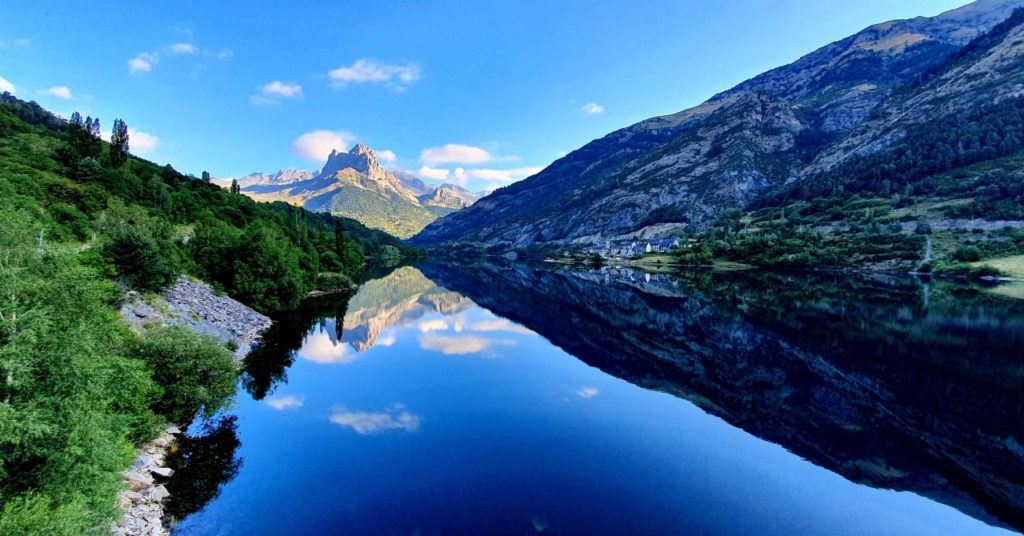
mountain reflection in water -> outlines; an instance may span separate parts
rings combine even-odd
[[[972,516],[1024,530],[1024,450],[1020,435],[1024,410],[1024,301],[1000,298],[978,289],[947,282],[925,283],[910,278],[792,275],[758,272],[703,272],[673,275],[653,275],[609,267],[598,271],[555,270],[513,264],[472,266],[426,265],[421,270],[438,284],[459,292],[492,311],[533,329],[579,359],[630,382],[689,400],[705,411],[856,482],[875,487],[911,491],[955,507]]]
[[[312,299],[300,310],[277,319],[264,344],[247,359],[242,383],[252,399],[278,412],[301,411],[306,401],[287,377],[297,358],[308,364],[358,366],[369,354],[413,360],[403,365],[375,362],[382,379],[417,361],[410,348],[399,349],[403,335],[415,333],[417,351],[435,355],[492,357],[539,350],[546,340],[590,366],[642,388],[665,392],[854,482],[872,487],[910,492],[953,507],[990,525],[1024,529],[1024,456],[1019,427],[1024,409],[1024,303],[960,284],[897,278],[773,274],[760,272],[707,272],[649,275],[621,269],[579,270],[517,264],[427,265],[400,268],[362,285],[356,296]],[[334,406],[321,418],[358,436],[423,433],[431,421],[423,405],[441,395],[433,394],[412,409],[397,401],[373,408]],[[486,518],[445,519],[446,526],[505,533],[501,509],[490,508]],[[454,479],[484,480],[500,466],[474,469],[454,459],[442,468]],[[383,521],[390,504],[376,504],[355,533],[396,530]],[[215,534],[201,527],[227,515],[208,512],[185,520],[183,534]],[[460,378],[423,378],[468,404],[476,394],[460,394]],[[558,521],[530,515],[528,531],[560,533],[548,526]],[[599,396],[599,388],[582,384],[571,393],[582,400]],[[709,525],[719,532],[744,532],[737,519]],[[246,446],[245,418],[264,419],[243,403],[240,437]],[[474,430],[452,416],[446,426],[470,438]],[[490,412],[510,411],[514,422],[523,419],[514,399]],[[241,491],[221,502],[236,509],[249,498]],[[316,421],[294,431],[323,442],[326,437],[309,431]],[[436,510],[461,512],[457,505],[431,502]],[[428,389],[411,378],[401,379],[405,389]],[[314,501],[307,508],[323,508],[323,520],[338,513]],[[513,489],[507,490],[510,509],[523,500]],[[309,448],[275,436],[280,448]],[[573,452],[559,452],[552,457],[572,465]],[[295,533],[324,533],[325,527],[311,525]],[[369,471],[373,466],[371,451],[360,450]],[[230,478],[239,468],[228,461],[223,474]],[[189,495],[208,500],[217,494],[193,491]],[[429,443],[422,437],[418,449],[429,454]],[[366,393],[394,386],[366,385]],[[608,533],[616,533],[613,526],[596,524]]]

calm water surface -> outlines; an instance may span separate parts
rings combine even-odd
[[[178,535],[705,534],[1010,534],[1024,526],[1024,402],[1024,303],[978,288],[906,280],[867,280],[743,273],[714,273],[648,276],[624,270],[577,271],[520,265],[428,266],[400,268],[364,284],[351,299],[320,299],[279,320],[264,346],[249,357],[236,407],[226,415],[191,427],[171,488]]]

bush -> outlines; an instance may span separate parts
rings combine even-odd
[[[970,246],[961,247],[954,251],[952,258],[957,261],[962,262],[975,262],[980,260],[982,256],[981,250],[976,246],[972,245]]]
[[[332,290],[342,290],[355,288],[355,283],[343,273],[333,273],[323,272],[318,275],[316,288],[323,291]]]
[[[117,227],[108,238],[104,248],[104,254],[110,259],[118,274],[129,286],[141,290],[154,290],[168,284],[173,280],[176,270],[176,258],[168,248],[161,248],[155,239],[142,233],[133,226],[126,225]]]
[[[237,370],[233,355],[215,337],[196,334],[181,325],[173,325],[155,329],[144,334],[138,342],[134,350],[135,354],[150,365],[154,379],[162,388],[162,393],[155,405],[157,412],[166,416],[173,422],[186,422],[201,410],[205,416],[210,416],[226,406],[235,392]]]

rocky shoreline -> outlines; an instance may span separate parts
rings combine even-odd
[[[140,454],[133,463],[130,469],[124,473],[125,489],[118,496],[118,506],[124,510],[124,516],[112,529],[112,534],[119,536],[166,536],[168,532],[163,523],[164,511],[163,502],[170,494],[162,482],[171,477],[175,471],[163,465],[178,434],[182,433],[176,426],[169,426],[154,440],[144,445],[140,450]]]
[[[163,325],[180,324],[197,333],[214,336],[227,346],[233,345],[236,358],[241,360],[259,343],[262,332],[272,325],[270,318],[227,296],[219,296],[205,283],[182,276],[172,285],[155,296],[143,296],[135,292],[128,292],[120,309],[121,316],[137,332]],[[118,536],[165,536],[169,533],[164,524],[164,501],[171,495],[163,483],[173,475],[173,470],[163,465],[175,444],[176,437],[183,432],[176,426],[172,425],[164,429],[156,439],[141,446],[132,465],[124,474],[125,489],[118,495],[118,504],[125,514],[111,529],[111,533]]]
[[[225,295],[217,295],[210,286],[203,282],[183,276],[156,296],[143,296],[135,292],[129,292],[120,310],[122,317],[138,332],[152,327],[177,323],[185,326],[197,333],[214,336],[223,343],[235,345],[236,358],[241,359],[257,344],[263,331],[270,327],[271,321],[268,317]]]

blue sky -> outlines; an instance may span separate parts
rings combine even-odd
[[[965,4],[966,0],[829,0],[825,11],[820,0],[679,0],[662,2],[524,1],[265,2],[197,1],[74,2],[6,0],[0,4],[0,88],[13,85],[17,96],[34,100],[65,116],[76,110],[102,118],[104,131],[120,116],[130,125],[134,153],[197,175],[204,169],[221,178],[284,168],[318,169],[331,146],[364,142],[390,159],[387,165],[480,190],[508,184],[593,139],[642,119],[685,109],[741,81],[880,21],[934,14]]]

